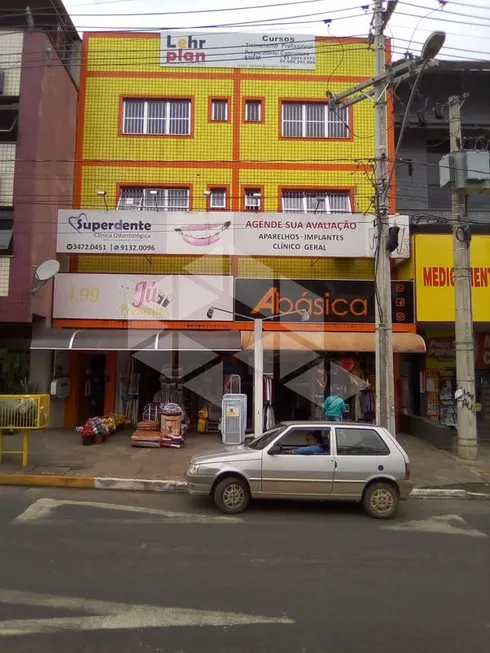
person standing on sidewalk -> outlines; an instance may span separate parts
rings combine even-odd
[[[348,411],[346,404],[342,398],[337,395],[334,394],[327,396],[323,404],[323,412],[326,420],[331,421],[339,422],[343,421],[344,414]]]

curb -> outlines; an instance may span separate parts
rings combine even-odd
[[[0,474],[0,486],[49,487],[81,489],[117,490],[134,491],[148,491],[168,493],[187,493],[187,482],[175,480],[145,479],[116,478],[108,477],[87,477],[27,474]],[[409,497],[411,499],[490,499],[490,494],[469,491],[464,489],[422,488],[414,488]]]

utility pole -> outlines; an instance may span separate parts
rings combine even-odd
[[[384,0],[375,0],[372,28],[368,40],[368,45],[374,45],[376,73],[374,77],[335,95],[327,89],[328,104],[334,111],[336,107],[344,108],[369,98],[373,99],[375,111],[375,222],[378,231],[375,257],[376,349],[376,422],[396,435],[395,409],[392,322],[391,271],[391,263],[388,249],[390,232],[389,221],[389,194],[395,165],[419,81],[424,71],[438,65],[434,60],[444,43],[445,33],[440,31],[432,33],[425,42],[419,56],[411,57],[392,66],[386,66],[384,30],[399,0],[388,1],[386,10],[382,9]],[[387,102],[387,90],[393,85],[415,77],[390,167],[388,164]]]
[[[384,29],[387,21],[383,10],[383,0],[376,0],[374,8],[375,81],[373,85],[375,108],[375,209],[377,233],[377,245],[375,255],[375,279],[376,291],[375,295],[376,329],[376,422],[385,427],[394,435],[396,431],[395,412],[392,324],[391,263],[388,249],[389,227],[389,204],[387,130],[387,84],[383,77],[386,73],[385,44]]]
[[[467,224],[465,224],[466,202],[464,191],[452,188],[452,223],[454,258],[455,323],[456,379],[457,390],[456,394],[458,441],[458,456],[467,460],[476,460],[478,451],[477,440],[475,403],[475,371],[472,302],[472,287],[470,257],[470,242],[471,238]],[[460,112],[460,98],[452,95],[449,99],[449,118],[450,148],[451,154],[461,149],[462,139],[462,132]]]

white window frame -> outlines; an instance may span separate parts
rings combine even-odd
[[[209,202],[209,206],[210,210],[226,210],[227,206],[227,189],[225,188],[216,187],[211,189],[210,188]]]
[[[211,101],[211,121],[216,122],[227,122],[229,113],[229,103],[228,99],[224,98],[213,98]],[[225,107],[225,117],[223,118],[217,117],[216,111],[218,104],[223,104]]]
[[[258,99],[245,99],[245,122],[257,123],[262,121],[262,101]],[[251,119],[249,115],[249,108],[251,104],[258,105],[258,116],[257,120]]]
[[[262,193],[258,190],[251,189],[245,189],[244,200],[244,207],[245,211],[261,211],[262,203]]]
[[[347,214],[352,212],[351,198],[349,192],[328,191],[320,190],[316,191],[288,190],[286,189],[282,191],[281,202],[282,212],[287,213],[307,213],[312,214],[316,213],[320,214],[343,213]],[[297,199],[301,200],[301,209],[293,209],[285,208],[285,201],[288,195],[294,196]],[[339,210],[332,206],[332,199],[339,196],[345,199],[347,210]],[[311,209],[308,205],[308,199],[310,199],[315,196],[317,199],[315,208]]]
[[[192,116],[192,104],[190,99],[143,99],[129,98],[123,100],[123,134],[132,135],[149,135],[158,136],[162,135],[179,136],[187,136],[191,134]],[[176,118],[171,116],[171,107],[175,104],[185,104],[187,105],[188,111],[188,116],[184,118]],[[163,110],[160,118],[156,119],[149,116],[149,105],[154,103],[162,105]],[[137,104],[141,104],[143,109],[143,115],[139,117],[128,116],[128,106]],[[143,131],[135,131],[127,130],[128,121],[142,121]],[[186,122],[187,128],[185,132],[174,131],[170,129],[176,119],[181,123]],[[149,130],[149,125],[155,120],[161,120],[163,127],[163,131],[153,132]]]
[[[146,210],[161,211],[190,211],[190,188],[182,187],[151,187],[147,188],[126,186],[122,188],[118,201],[117,210],[133,210],[142,211]],[[186,206],[169,206],[170,195],[172,191],[186,191]],[[131,191],[135,193],[135,196],[141,193],[141,197],[123,197],[125,191]],[[160,194],[160,201],[157,201],[158,194]]]
[[[281,116],[281,134],[283,138],[343,139],[348,139],[350,131],[349,118],[349,108],[335,108],[330,111],[328,103],[286,101],[282,103]],[[307,106],[322,106],[324,111],[323,121],[325,136],[310,136],[307,132],[307,125],[311,122],[307,120]],[[286,135],[285,130],[285,125],[289,122],[297,122],[295,121],[285,121],[285,115],[286,107],[291,105],[301,106],[301,135]],[[342,126],[342,133],[339,133],[339,126]]]

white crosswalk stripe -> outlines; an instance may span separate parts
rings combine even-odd
[[[57,510],[62,507],[67,506],[83,507],[114,511],[132,516],[138,515],[145,516],[152,516],[156,519],[160,519],[168,523],[236,524],[244,522],[241,518],[216,515],[196,514],[184,512],[176,512],[144,507],[97,502],[61,500],[57,500],[49,498],[40,498],[29,506],[25,511],[16,517],[14,523],[21,524],[32,523],[54,518]]]
[[[433,516],[423,519],[395,523],[384,526],[384,530],[409,532],[430,533],[466,536],[480,538],[488,537],[488,535],[471,527],[461,516],[454,514]]]

